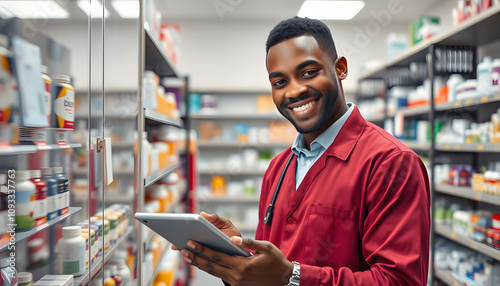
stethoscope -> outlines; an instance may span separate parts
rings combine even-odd
[[[293,151],[287,162],[281,174],[278,182],[275,189],[271,202],[268,207],[266,213],[264,220],[264,224],[266,225],[270,225],[272,221],[274,209],[274,207],[276,200],[278,194],[284,177],[292,159],[294,155]]]

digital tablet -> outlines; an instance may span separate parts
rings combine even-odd
[[[207,257],[187,246],[189,240],[195,241],[211,249],[234,256],[248,256],[252,255],[242,248],[234,244],[231,239],[220,230],[200,215],[196,214],[151,213],[141,213],[139,212],[134,215],[136,219],[163,237],[171,243],[181,249],[186,248],[202,257],[211,259]]]

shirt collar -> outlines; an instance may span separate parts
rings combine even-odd
[[[333,142],[344,124],[347,120],[355,107],[354,103],[347,103],[348,109],[346,113],[329,127],[312,142],[310,152],[305,146],[305,141],[304,136],[300,133],[297,135],[292,145],[292,150],[296,156],[300,156],[301,152],[306,155],[315,153],[319,152],[322,148],[326,150]]]

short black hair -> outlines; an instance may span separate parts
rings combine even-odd
[[[309,35],[315,38],[320,48],[332,56],[332,60],[337,59],[337,54],[334,42],[329,28],[322,22],[318,20],[307,18],[301,18],[296,16],[282,21],[271,30],[266,43],[266,55],[267,55],[271,47],[284,41],[293,38],[304,35]]]

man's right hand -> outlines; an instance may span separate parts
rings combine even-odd
[[[238,236],[240,237],[242,236],[240,231],[236,228],[230,220],[223,218],[219,217],[216,213],[211,215],[204,212],[202,212],[199,214],[215,226],[230,238],[234,236]],[[179,248],[174,245],[171,245],[171,249],[174,250],[179,250]]]

